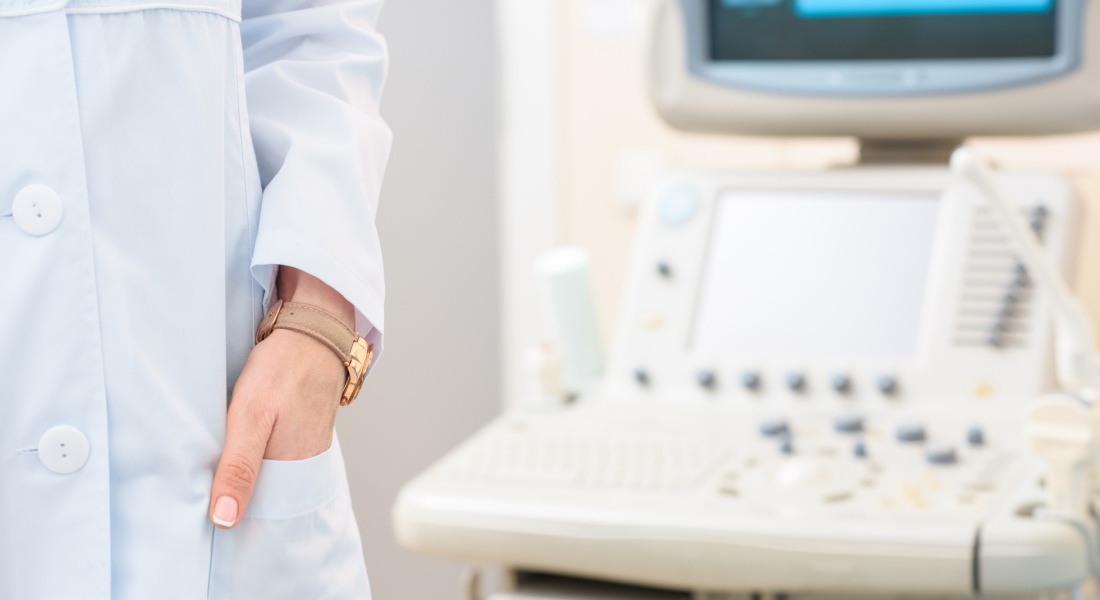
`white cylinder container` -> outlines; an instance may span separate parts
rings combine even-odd
[[[537,258],[535,265],[535,272],[544,309],[553,331],[557,334],[565,361],[565,385],[572,390],[580,390],[599,379],[604,373],[604,354],[591,284],[589,254],[584,248],[567,246],[546,251]]]

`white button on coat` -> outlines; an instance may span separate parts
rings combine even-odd
[[[63,203],[59,195],[50,187],[40,184],[32,184],[19,191],[14,198],[12,206],[12,215],[17,225],[27,234],[37,236],[43,236],[53,231],[60,224],[63,214]]]
[[[79,470],[87,461],[90,452],[88,440],[81,431],[71,426],[64,425],[54,427],[46,431],[39,440],[37,452],[40,460],[47,469],[59,474],[69,474]]]

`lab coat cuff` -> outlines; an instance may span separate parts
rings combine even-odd
[[[299,269],[319,279],[337,291],[355,307],[356,317],[355,328],[364,339],[373,346],[373,359],[367,372],[367,376],[377,363],[383,351],[384,305],[380,296],[341,259],[291,233],[266,231],[258,236],[252,260],[251,269],[253,276],[264,289],[264,313],[278,298],[275,284],[279,265],[285,265]]]

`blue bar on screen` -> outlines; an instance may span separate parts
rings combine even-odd
[[[822,17],[898,16],[903,15],[1025,13],[1042,13],[1051,9],[1054,0],[795,0],[796,11],[800,16],[809,18]]]

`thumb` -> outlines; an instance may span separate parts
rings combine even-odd
[[[235,397],[228,408],[226,443],[216,471],[212,487],[209,515],[213,523],[222,528],[231,528],[238,523],[250,499],[275,420],[262,409],[262,403],[249,402],[243,398]]]

